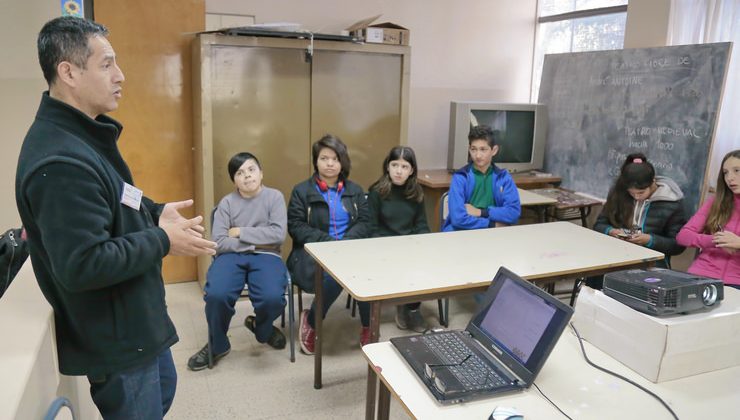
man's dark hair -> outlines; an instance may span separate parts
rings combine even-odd
[[[469,144],[476,140],[485,140],[489,146],[489,147],[493,148],[495,146],[494,133],[490,126],[484,125],[472,126],[470,130],[468,136]]]
[[[234,181],[235,175],[241,166],[248,160],[254,160],[258,168],[261,170],[262,168],[260,163],[256,156],[248,152],[241,152],[233,156],[229,161],[227,167],[229,175],[232,181]]]
[[[88,59],[92,54],[88,41],[91,36],[108,36],[107,28],[97,23],[80,18],[68,16],[51,19],[44,25],[39,33],[37,44],[39,62],[45,79],[50,87],[55,81],[57,76],[56,69],[60,62],[67,61],[84,69]]]

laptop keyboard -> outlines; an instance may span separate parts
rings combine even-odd
[[[460,382],[466,390],[476,390],[489,389],[510,383],[503,378],[468,347],[466,343],[456,334],[430,334],[421,336],[421,340],[439,357],[442,364],[451,365],[446,367]]]

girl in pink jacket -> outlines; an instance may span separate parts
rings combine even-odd
[[[680,231],[676,238],[679,244],[689,247],[695,247],[700,249],[700,253],[688,269],[690,273],[723,280],[726,285],[740,288],[740,233],[740,150],[736,150],[727,154],[723,159],[718,177],[715,197],[708,200]]]

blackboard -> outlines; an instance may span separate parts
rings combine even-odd
[[[668,176],[678,183],[685,195],[686,211],[692,214],[698,208],[705,179],[720,101],[728,63],[731,43],[717,43],[666,47],[545,55],[538,101],[547,106],[548,128],[544,169],[562,178],[562,187],[604,198],[618,175],[621,164],[629,153],[643,152],[655,166],[657,175]],[[709,174],[713,180],[716,174]]]

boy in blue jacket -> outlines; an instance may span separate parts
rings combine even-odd
[[[453,174],[448,196],[448,204],[449,212],[441,231],[469,230],[510,225],[517,223],[521,213],[520,199],[516,186],[511,176],[506,170],[496,167],[492,162],[493,157],[499,152],[499,146],[495,144],[492,128],[484,125],[480,125],[471,128],[468,138],[470,163],[458,170]]]

